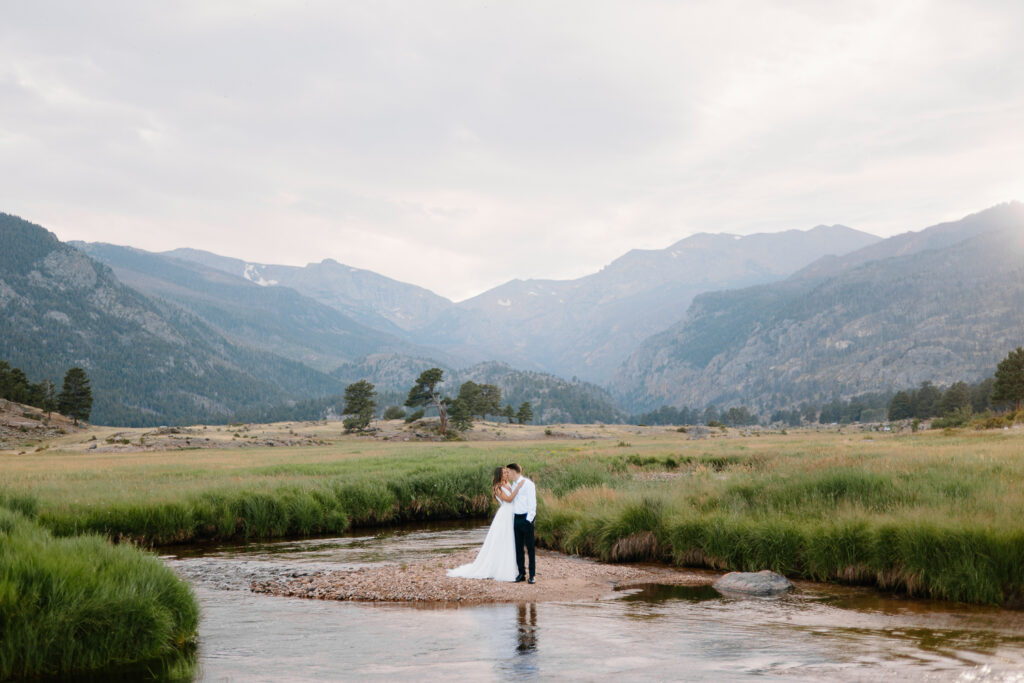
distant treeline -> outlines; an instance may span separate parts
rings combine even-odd
[[[922,383],[919,388],[899,391],[893,396],[888,406],[887,416],[888,420],[944,418],[952,418],[957,415],[965,418],[975,413],[982,413],[995,407],[992,400],[994,381],[993,377],[974,384],[958,381],[944,390],[928,382]]]
[[[630,421],[635,424],[652,425],[677,425],[700,424],[713,426],[722,425],[733,427],[746,426],[759,424],[759,418],[744,406],[736,406],[720,411],[716,406],[712,405],[702,410],[686,407],[663,406],[657,410],[632,417]]]
[[[796,408],[776,410],[760,419],[743,405],[723,410],[710,406],[702,410],[696,408],[663,406],[657,410],[631,417],[631,423],[652,425],[722,424],[733,427],[761,424],[766,425],[779,424],[794,427],[811,424],[848,424],[856,422],[880,422],[888,420],[943,418],[947,419],[985,412],[999,406],[992,401],[994,378],[990,377],[976,383],[957,382],[945,389],[936,386],[930,382],[924,382],[917,388],[894,392],[866,393],[845,400],[837,398],[820,406],[805,403]]]

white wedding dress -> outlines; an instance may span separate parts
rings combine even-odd
[[[489,528],[483,544],[473,562],[447,571],[448,576],[462,578],[487,579],[512,582],[516,579],[518,572],[515,554],[514,527],[514,516],[512,503],[499,500],[499,507]],[[501,489],[507,494],[511,494],[511,489],[507,485]]]

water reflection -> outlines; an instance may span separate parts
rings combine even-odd
[[[595,679],[599,678],[733,680],[754,675],[769,675],[775,680],[870,679],[899,676],[916,680],[1005,680],[1024,669],[1024,613],[890,598],[872,591],[805,585],[791,595],[773,601],[721,597],[712,587],[649,585],[622,591],[617,598],[592,602],[433,607],[329,602],[253,595],[242,582],[236,590],[216,590],[223,581],[199,577],[197,591],[203,606],[198,679],[206,681],[323,681],[363,679],[394,680]],[[356,565],[373,561],[394,562],[482,542],[483,530],[431,529],[421,531],[265,545],[261,548],[208,549],[204,557],[169,560],[173,566],[194,565],[216,574],[232,564],[250,568],[270,562],[277,566]]]
[[[717,600],[723,597],[715,588],[709,585],[695,586],[655,584],[643,584],[638,586],[634,586],[624,591],[625,595],[622,599],[627,602],[639,602],[647,604],[659,604],[674,600],[680,600],[688,602],[703,602],[709,600]]]
[[[517,651],[524,655],[532,653],[537,650],[537,607],[535,603],[518,604],[518,638]]]

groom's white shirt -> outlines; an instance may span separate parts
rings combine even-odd
[[[513,510],[514,514],[526,514],[528,521],[532,523],[536,515],[536,505],[537,505],[535,484],[528,477],[520,476],[519,479],[523,481],[523,485],[513,500]]]

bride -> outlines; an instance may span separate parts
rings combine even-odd
[[[473,562],[448,571],[447,575],[451,577],[484,579],[489,578],[501,581],[514,582],[518,574],[517,564],[515,554],[513,501],[523,484],[522,479],[514,489],[508,484],[509,472],[507,468],[499,467],[494,470],[492,491],[495,499],[499,501],[500,505],[489,528],[483,544]]]

